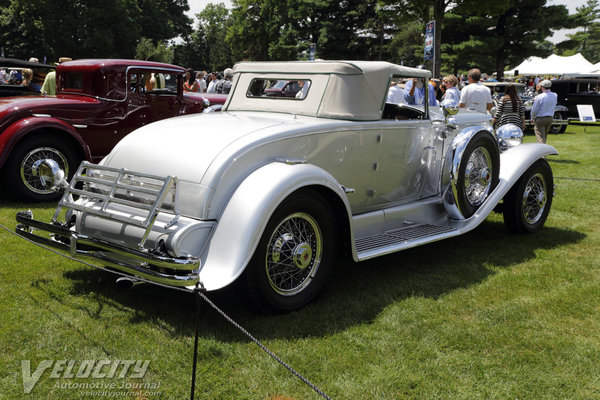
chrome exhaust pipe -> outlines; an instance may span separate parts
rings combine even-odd
[[[118,288],[122,290],[125,290],[130,289],[139,284],[144,283],[141,281],[133,278],[127,277],[119,277],[115,282]]]

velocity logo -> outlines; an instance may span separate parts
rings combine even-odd
[[[84,379],[88,378],[99,379],[122,379],[126,378],[137,379],[144,378],[149,364],[149,360],[42,360],[32,372],[31,360],[22,360],[21,363],[24,393],[30,393],[46,371],[51,370],[49,377],[53,379]],[[94,386],[94,384],[85,384],[89,386]]]

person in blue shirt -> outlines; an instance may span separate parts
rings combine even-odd
[[[425,96],[424,79],[414,78],[412,80],[408,80],[405,85],[404,92],[404,97],[407,104],[412,105],[423,105],[425,101]],[[436,97],[435,89],[432,83],[428,81],[428,101],[429,105],[433,106],[437,106],[438,104]]]
[[[543,92],[535,97],[531,111],[531,117],[534,122],[534,129],[538,143],[546,143],[546,137],[552,125],[554,113],[557,102],[557,94],[551,91],[550,88],[552,84],[550,80],[543,80],[537,85]]]

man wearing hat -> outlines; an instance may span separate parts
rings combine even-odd
[[[546,136],[552,125],[553,121],[554,112],[557,102],[557,94],[551,91],[550,88],[552,84],[550,80],[545,79],[540,82],[538,86],[543,92],[535,97],[531,111],[531,117],[534,122],[534,129],[538,143],[546,143]]]

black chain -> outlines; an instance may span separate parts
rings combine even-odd
[[[236,328],[242,332],[272,358],[278,362],[317,393],[325,399],[332,400],[332,399],[312,383],[293,368],[282,360],[265,346],[245,329],[212,302],[205,294],[205,290],[201,282],[197,284],[195,289],[191,290],[183,287],[175,287],[156,282],[151,281],[142,277],[134,277],[138,280],[169,289],[181,291],[195,294],[196,304],[195,329],[195,337],[191,395],[191,400],[194,399],[198,339],[199,323],[200,297],[219,314]],[[85,265],[108,272],[130,278],[132,276],[121,272],[92,264],[82,260],[74,258],[61,252],[36,242],[28,238],[20,236],[0,223],[0,227],[8,232],[37,246],[60,256]]]

